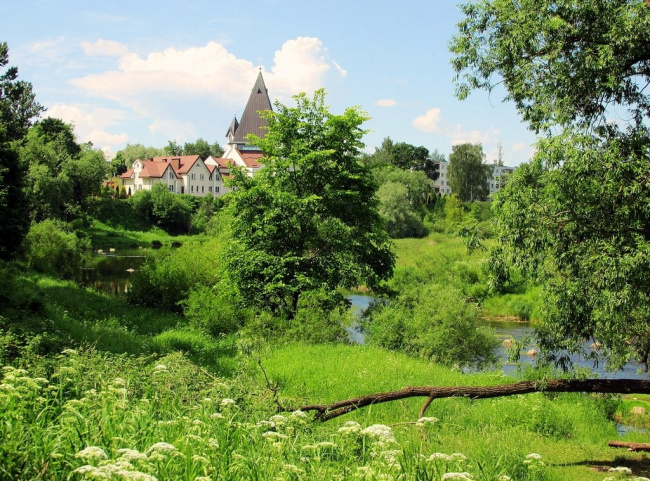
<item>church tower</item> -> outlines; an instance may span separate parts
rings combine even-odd
[[[268,95],[268,91],[264,82],[261,70],[260,70],[241,118],[239,122],[234,118],[227,132],[228,144],[242,151],[260,150],[257,146],[247,145],[246,138],[248,134],[253,134],[263,138],[266,133],[267,121],[259,115],[258,111],[272,110],[271,102]]]

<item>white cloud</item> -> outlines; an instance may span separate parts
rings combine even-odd
[[[493,128],[487,131],[480,131],[475,129],[471,130],[464,130],[460,124],[457,124],[456,126],[446,129],[445,136],[449,137],[452,145],[456,145],[466,143],[478,143],[485,144],[497,142],[499,137],[500,132],[496,129]]]
[[[240,112],[247,100],[259,70],[251,61],[235,57],[222,44],[212,41],[203,46],[184,49],[169,48],[142,56],[132,52],[124,45],[115,41],[101,39],[94,42],[83,42],[82,46],[86,56],[118,57],[114,69],[73,79],[71,83],[82,89],[94,101],[110,100],[123,107],[125,116],[143,116],[149,124],[149,132],[160,138],[183,140],[191,140],[198,130],[194,124],[201,115],[207,115],[206,106]],[[285,100],[302,91],[311,93],[333,79],[345,78],[347,72],[329,56],[327,49],[317,37],[299,37],[284,43],[276,52],[272,69],[264,72],[265,82],[275,97]],[[79,132],[96,132],[90,119],[77,111],[75,119]]]
[[[121,57],[129,53],[127,46],[115,41],[99,39],[96,42],[92,43],[84,41],[81,45],[85,54],[89,56],[98,56]]]
[[[514,144],[511,149],[512,149],[513,152],[518,152],[523,150],[527,147],[525,143],[521,142]]]
[[[102,108],[89,109],[83,106],[59,104],[47,108],[47,117],[59,118],[65,122],[73,125],[77,141],[83,143],[88,142],[92,142],[94,146],[104,149],[114,149],[122,145],[128,141],[128,135],[124,133],[113,134],[108,132],[107,129],[112,126],[117,125],[124,117],[123,113],[117,110],[111,109],[100,109]]]
[[[423,132],[438,133],[439,131],[440,117],[441,109],[439,108],[432,108],[427,111],[424,115],[417,117],[413,120],[412,125]]]
[[[397,103],[395,100],[391,99],[381,99],[376,102],[377,107],[378,106],[383,107],[394,107]]]
[[[330,59],[327,49],[318,38],[310,37],[299,37],[296,39],[285,42],[280,50],[275,52],[274,63],[268,83],[281,98],[286,96],[304,92],[310,93],[324,86],[325,75],[333,68],[338,78],[347,76],[347,71],[340,67],[335,61]]]
[[[165,119],[160,119],[155,121],[148,126],[149,130],[152,134],[160,134],[165,138],[182,143],[186,140],[196,138],[196,131],[192,123]]]

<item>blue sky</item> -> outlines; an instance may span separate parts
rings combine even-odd
[[[324,87],[332,113],[341,113],[348,106],[358,105],[373,118],[364,125],[370,131],[364,139],[370,153],[385,137],[449,154],[456,143],[482,142],[488,162],[495,157],[500,142],[505,164],[515,166],[530,159],[536,137],[524,126],[511,103],[503,103],[501,95],[478,91],[462,102],[455,99],[447,45],[461,16],[455,2],[412,1],[408,2],[334,0],[319,2],[286,0],[220,1],[134,0],[130,1],[10,0],[0,16],[0,40],[9,44],[10,64],[18,67],[20,78],[32,83],[39,102],[49,110],[45,114],[74,124],[78,139],[114,153],[130,142],[163,148],[170,139],[182,144],[199,138],[224,144],[226,131],[234,115],[240,117],[260,67],[272,99],[291,105],[291,95]]]

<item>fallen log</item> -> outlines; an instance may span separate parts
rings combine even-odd
[[[607,445],[611,447],[626,448],[630,451],[650,451],[650,444],[646,443],[627,442],[617,441],[609,441]]]
[[[650,394],[650,380],[617,379],[613,380],[599,379],[589,379],[585,380],[565,380],[525,381],[503,385],[472,387],[406,387],[399,390],[366,395],[329,404],[317,404],[303,406],[297,409],[304,411],[316,411],[316,419],[326,421],[370,405],[414,397],[428,397],[420,410],[419,417],[423,417],[426,410],[434,399],[454,397],[464,397],[472,399],[481,399],[526,394],[536,392],[577,392],[635,394]]]

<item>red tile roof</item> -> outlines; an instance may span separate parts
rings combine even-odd
[[[252,153],[238,151],[245,165],[250,168],[260,168],[262,165],[260,160],[263,156],[262,152],[258,152]]]

